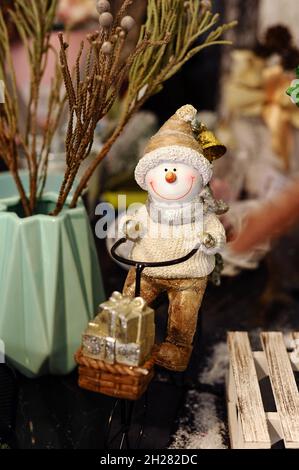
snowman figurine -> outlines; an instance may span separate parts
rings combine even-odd
[[[224,228],[213,211],[205,205],[203,195],[207,190],[208,184],[212,176],[212,165],[206,157],[194,131],[194,125],[197,113],[196,109],[188,104],[178,110],[151,139],[135,170],[135,178],[140,187],[148,192],[148,202],[129,215],[123,223],[123,231],[126,237],[133,242],[130,258],[140,261],[154,262],[167,261],[183,257],[198,246],[198,251],[192,258],[180,264],[170,266],[144,269],[141,279],[141,295],[149,305],[161,292],[166,291],[169,299],[167,337],[160,346],[155,361],[159,365],[169,370],[183,371],[187,368],[192,351],[193,340],[196,329],[198,313],[206,289],[208,276],[215,269],[215,255],[220,252],[226,240]],[[136,268],[132,268],[128,274],[123,292],[127,296],[134,297]]]

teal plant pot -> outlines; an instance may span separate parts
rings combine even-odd
[[[0,173],[0,202],[2,201],[8,204],[12,202],[18,202],[19,196],[17,188],[11,175],[9,172]],[[46,183],[44,191],[45,194],[50,192],[51,193],[59,194],[60,189],[63,179],[63,174],[57,172],[48,174]],[[22,183],[26,192],[28,193],[29,187],[28,170],[20,170],[19,173]]]
[[[74,354],[80,345],[81,335],[88,322],[96,313],[98,304],[104,300],[104,290],[93,236],[83,203],[74,209],[65,209],[57,218],[47,215],[55,206],[57,193],[47,192],[38,206],[37,214],[27,218],[23,218],[23,212],[18,196],[9,193],[5,196],[0,176],[0,339],[4,342],[6,357],[19,371],[30,377],[46,374],[68,374],[74,367]]]

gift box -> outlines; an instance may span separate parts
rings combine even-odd
[[[133,366],[138,366],[142,364],[149,358],[154,344],[155,334],[154,312],[141,297],[132,299],[118,292],[114,292],[109,300],[100,305],[100,311],[93,321],[91,321],[83,335],[83,354],[88,357],[104,361],[110,364],[118,363]]]

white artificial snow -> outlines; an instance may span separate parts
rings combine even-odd
[[[209,393],[201,393],[193,390],[188,393],[186,406],[190,409],[190,415],[189,420],[193,423],[191,424],[184,423],[184,420],[180,423],[179,428],[174,437],[170,449],[226,449],[227,447],[224,443],[224,437],[226,434],[225,424],[217,416],[216,402],[217,397]]]
[[[227,431],[225,423],[217,415],[216,400],[220,400],[216,396],[210,393],[203,393],[192,390],[187,395],[186,404],[188,419],[184,418],[180,421],[178,430],[174,436],[173,441],[170,448],[175,449],[223,449],[227,448],[224,439],[227,435]],[[214,346],[211,356],[208,359],[207,364],[199,378],[200,384],[213,385],[224,385],[225,377],[228,367],[228,352],[226,342],[220,342]]]
[[[226,374],[228,369],[228,361],[229,363],[228,355],[228,351],[227,346],[225,342],[220,342],[214,346],[212,354],[208,359],[207,365],[204,369],[199,378],[200,383],[205,384],[213,385],[220,384],[224,383]]]

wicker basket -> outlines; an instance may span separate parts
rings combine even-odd
[[[88,358],[82,354],[82,348],[75,354],[75,359],[79,367],[79,386],[85,389],[118,398],[133,400],[139,399],[146,390],[154,375],[154,358],[152,357],[141,367],[131,367],[119,364],[111,365],[99,360]]]

